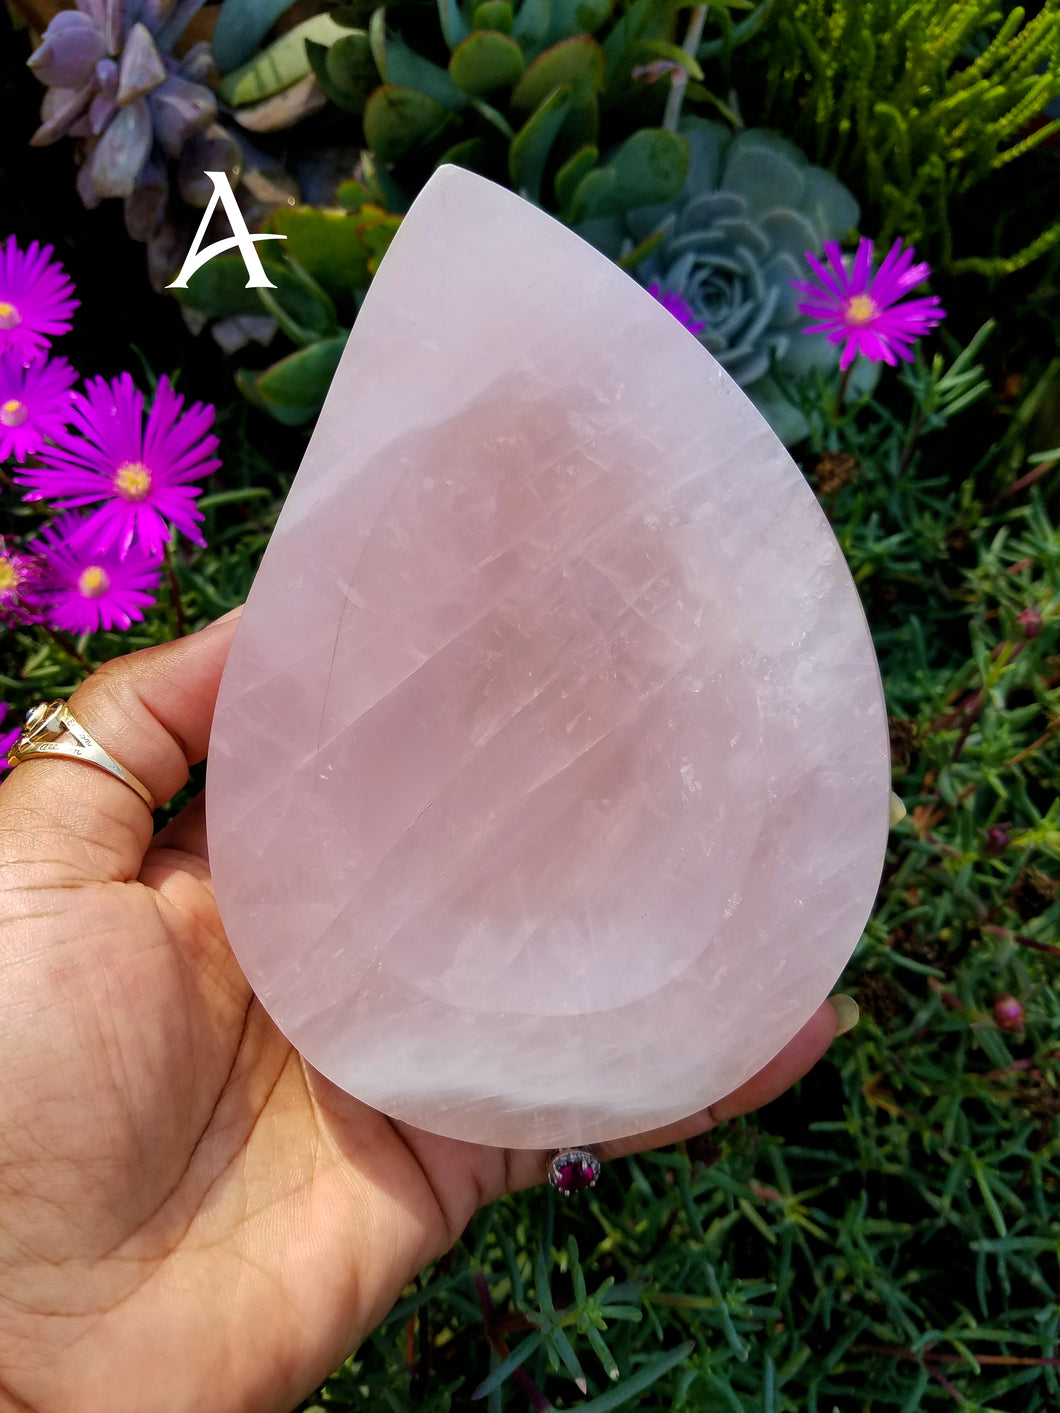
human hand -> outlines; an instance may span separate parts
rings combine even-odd
[[[396,1123],[339,1091],[298,1056],[257,1003],[228,946],[211,889],[201,796],[153,838],[151,815],[135,793],[108,773],[70,760],[37,758],[13,770],[0,792],[0,1409],[35,1410],[285,1413],[344,1359],[391,1307],[412,1275],[452,1245],[478,1206],[543,1178],[545,1153],[487,1148],[445,1139]],[[79,687],[70,704],[76,718],[161,801],[171,798],[206,751],[215,697],[235,623],[225,620],[191,637],[110,662]],[[685,1138],[776,1098],[818,1060],[837,1031],[837,1013],[826,1002],[781,1053],[746,1085],[708,1110],[667,1129],[598,1147],[604,1159]]]

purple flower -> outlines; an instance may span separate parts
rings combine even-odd
[[[706,326],[706,320],[696,321],[694,311],[689,301],[677,291],[663,290],[659,283],[655,282],[648,286],[648,292],[682,324],[694,335],[698,335]]]
[[[38,623],[41,615],[37,596],[40,588],[42,564],[38,556],[18,550],[8,537],[0,536],[0,627],[13,628]]]
[[[79,635],[100,630],[128,629],[133,621],[143,620],[143,610],[153,604],[161,573],[159,559],[134,546],[122,555],[114,545],[103,549],[91,531],[91,518],[68,514],[43,529],[35,545],[44,561],[44,576],[39,598],[47,625]]]
[[[848,275],[837,242],[824,242],[828,267],[807,251],[805,257],[819,283],[791,281],[793,287],[809,298],[797,306],[800,312],[817,321],[802,331],[807,334],[824,333],[831,344],[845,343],[839,366],[844,371],[859,353],[873,362],[883,361],[894,367],[899,358],[911,362],[913,341],[936,326],[946,314],[935,295],[899,303],[907,293],[927,279],[931,269],[926,262],[913,264],[914,248],[903,249],[897,240],[873,276],[872,271],[873,242],[862,238]]]
[[[205,543],[197,525],[203,518],[194,503],[202,488],[191,483],[209,475],[222,464],[211,456],[218,444],[216,437],[206,435],[214,419],[214,408],[197,402],[183,412],[184,399],[173,391],[166,376],[161,379],[145,426],[143,397],[127,372],[109,382],[99,377],[86,382],[86,394],[72,393],[71,427],[40,453],[40,465],[18,472],[15,478],[28,489],[27,502],[48,498],[64,509],[101,503],[88,519],[89,533],[104,550],[115,545],[123,557],[135,546],[154,559],[161,557],[170,534],[169,523],[200,546]]]
[[[70,327],[69,317],[80,302],[72,298],[74,287],[60,263],[49,261],[54,249],[50,246],[41,248],[36,241],[31,242],[26,252],[20,251],[12,234],[0,248],[0,354],[12,351],[24,361],[29,361],[50,344],[51,338],[67,332]]]
[[[8,766],[7,755],[21,734],[21,726],[17,726],[14,730],[6,732],[0,731],[0,771],[6,770]],[[7,703],[0,703],[0,727],[6,718],[9,708]]]
[[[71,398],[70,391],[77,378],[76,372],[66,360],[59,358],[48,360],[38,359],[26,366],[16,354],[0,354],[0,462],[12,457],[21,462],[43,445],[46,439],[60,434],[68,421]]]

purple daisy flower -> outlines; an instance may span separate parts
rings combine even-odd
[[[17,726],[14,730],[5,732],[0,729],[0,772],[8,768],[8,754],[21,734],[21,726]],[[7,703],[0,703],[0,728],[7,715],[9,708]]]
[[[0,353],[11,351],[27,362],[50,344],[51,338],[67,332],[70,327],[69,317],[80,302],[72,297],[74,288],[60,263],[49,260],[54,247],[41,247],[33,240],[25,252],[20,251],[12,234],[0,248]]]
[[[899,359],[912,362],[912,342],[935,327],[946,315],[935,295],[899,303],[907,293],[930,277],[930,266],[925,262],[914,264],[914,248],[902,249],[902,241],[896,241],[873,276],[872,269],[873,243],[862,238],[848,275],[838,244],[829,240],[824,246],[828,267],[807,251],[806,258],[818,282],[790,282],[809,299],[797,305],[800,312],[817,321],[802,331],[807,334],[822,333],[834,344],[845,343],[839,365],[845,371],[859,353],[874,362],[883,361],[894,367]]]
[[[0,536],[0,627],[13,628],[38,623],[41,619],[38,597],[42,575],[42,563],[38,556],[18,549],[8,537]]]
[[[698,335],[706,326],[706,320],[696,320],[694,311],[689,301],[676,291],[664,291],[657,281],[648,286],[648,292],[682,324],[694,335]]]
[[[123,556],[135,545],[154,559],[161,557],[170,534],[170,524],[197,544],[205,544],[197,525],[203,518],[194,503],[202,488],[191,483],[209,475],[222,464],[211,456],[219,441],[206,434],[214,421],[214,408],[197,402],[183,412],[184,401],[163,375],[144,425],[144,399],[127,372],[109,382],[99,377],[87,381],[85,394],[72,393],[71,426],[39,454],[40,464],[16,474],[16,481],[30,489],[23,499],[33,501],[48,498],[64,509],[103,502],[89,517],[90,533],[104,549],[115,545]]]
[[[143,620],[143,610],[151,605],[161,577],[160,561],[134,546],[124,555],[113,545],[103,549],[91,532],[91,517],[68,514],[43,529],[35,544],[44,563],[44,575],[39,597],[46,622],[51,627],[78,635],[101,630],[128,629],[133,621]]]
[[[68,421],[71,400],[70,392],[78,374],[64,358],[38,359],[25,366],[16,354],[0,354],[0,463],[12,456],[20,462],[43,445],[46,439],[60,434]]]

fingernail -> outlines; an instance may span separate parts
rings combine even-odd
[[[241,604],[226,613],[206,626],[207,629],[211,627],[218,626],[238,617],[242,612],[245,605]]]
[[[893,792],[891,792],[890,799],[890,827],[894,827],[899,822],[906,817],[907,811],[905,806],[901,799]]]
[[[859,1006],[853,997],[842,993],[838,993],[828,998],[829,1002],[836,1014],[837,1022],[836,1037],[840,1036],[852,1030],[858,1023],[860,1016]]]

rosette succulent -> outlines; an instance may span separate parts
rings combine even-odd
[[[88,208],[108,197],[130,198],[145,191],[152,216],[157,217],[165,203],[167,160],[178,158],[192,139],[208,135],[216,145],[218,131],[207,132],[217,117],[216,99],[202,82],[213,64],[208,44],[196,44],[179,60],[169,51],[204,0],[77,0],[77,9],[60,11],[50,23],[38,48],[29,59],[29,66],[47,89],[42,106],[42,123],[30,142],[45,146],[68,134],[83,141],[77,191]],[[143,199],[130,224],[154,228],[154,219],[144,220]]]
[[[696,336],[744,389],[786,444],[799,439],[807,430],[804,418],[783,393],[783,384],[836,368],[837,354],[823,336],[806,336],[793,281],[805,277],[805,252],[820,253],[826,240],[841,240],[858,221],[859,207],[853,195],[830,173],[811,164],[798,148],[770,130],[746,130],[735,135],[719,124],[689,116],[680,127],[690,146],[690,169],[681,195],[672,205],[644,207],[617,217],[585,221],[578,230],[612,258],[628,256],[645,242],[648,252],[633,268],[638,282],[658,288],[660,298],[679,297],[689,310],[689,321],[702,325]],[[869,364],[854,373],[861,392],[877,371]]]

